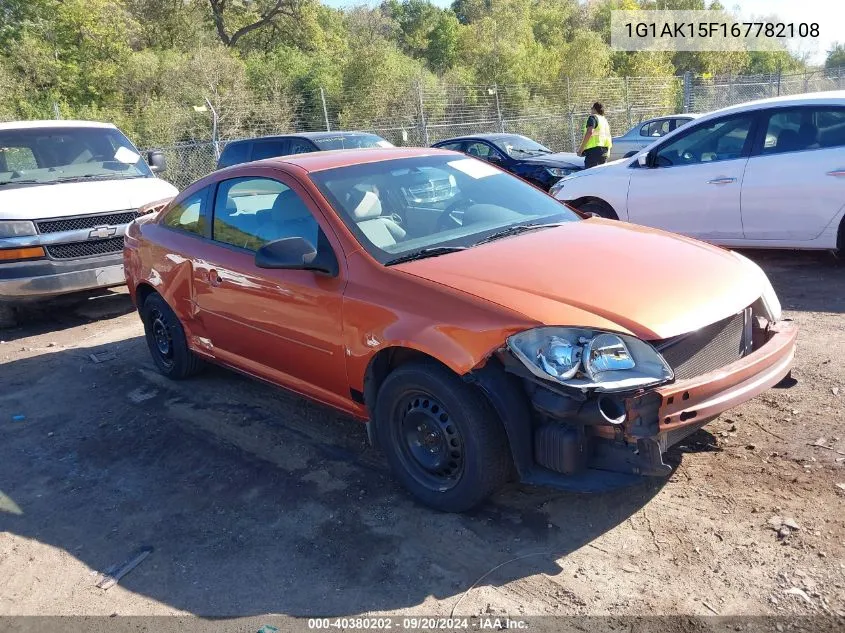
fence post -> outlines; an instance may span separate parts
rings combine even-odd
[[[733,84],[732,71],[728,71],[728,100],[726,105],[733,105]]]
[[[209,99],[206,96],[205,101],[212,114],[212,141],[216,160],[220,158],[220,154],[218,136],[218,116],[216,110],[212,105]]]
[[[804,71],[804,87],[803,92],[806,93],[810,90],[809,89],[808,82],[809,84],[808,75],[806,69]]]
[[[503,133],[505,132],[504,122],[502,117],[498,92],[498,87],[497,83],[494,83],[494,91],[496,107],[500,131]]]
[[[573,152],[577,151],[578,145],[576,139],[575,132],[574,113],[574,109],[571,97],[570,80],[568,75],[566,79],[567,87],[567,106],[569,113],[569,123]]]
[[[61,119],[61,114],[58,102],[53,102],[53,107],[54,117],[57,121]]]
[[[781,92],[781,84],[782,68],[780,64],[778,65],[777,80],[777,96],[780,96]]]
[[[626,113],[627,124],[627,128],[631,129],[632,125],[632,120],[631,105],[629,97],[629,91],[628,78],[627,75],[624,79],[624,93]]]
[[[692,112],[692,73],[689,71],[685,71],[683,77],[683,112]]]
[[[420,133],[426,147],[430,145],[428,128],[425,118],[423,97],[422,88],[422,81],[417,81],[417,88],[419,103],[419,117]]]
[[[326,129],[326,131],[331,131],[331,129],[328,115],[327,110],[326,102],[323,88],[324,87],[320,86],[320,93],[323,111]]]

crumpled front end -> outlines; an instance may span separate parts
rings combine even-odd
[[[791,372],[798,329],[789,321],[775,322],[763,299],[741,312],[692,333],[659,341],[649,341],[671,368],[675,378],[658,385],[626,391],[601,391],[593,389],[574,389],[537,375],[507,348],[497,351],[498,364],[491,362],[475,377],[494,403],[508,431],[515,462],[522,481],[581,491],[598,491],[622,485],[640,476],[669,476],[671,469],[662,458],[667,449],[727,410],[741,404],[782,381]],[[501,394],[515,390],[522,391],[517,396]]]

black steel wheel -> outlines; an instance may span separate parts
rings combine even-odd
[[[476,506],[507,481],[511,466],[509,449],[504,429],[497,415],[481,392],[475,387],[466,383],[443,366],[433,361],[408,363],[396,369],[386,378],[379,391],[374,413],[375,429],[379,442],[396,477],[409,492],[423,503],[438,510],[460,512]]]
[[[173,379],[183,379],[195,374],[202,368],[202,361],[189,349],[183,328],[175,313],[159,294],[153,293],[146,298],[140,310],[148,346],[154,362],[161,373]]]

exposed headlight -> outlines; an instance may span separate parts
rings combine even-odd
[[[0,238],[7,238],[25,236],[32,236],[37,234],[33,222],[27,221],[0,221]]]
[[[566,386],[607,392],[633,389],[662,383],[675,378],[672,370],[658,352],[649,344],[631,336],[581,328],[541,327],[510,336],[507,341],[508,347],[525,365],[529,370],[540,378],[554,380]]]
[[[555,177],[564,177],[569,175],[576,170],[566,168],[548,167],[547,166],[546,170],[549,174]]]
[[[770,281],[761,267],[751,260],[735,251],[732,251],[733,255],[745,265],[753,269],[760,278],[763,290],[762,289],[761,300],[767,312],[766,317],[770,322],[776,322],[780,320],[782,316],[782,307],[775,291],[772,286]]]

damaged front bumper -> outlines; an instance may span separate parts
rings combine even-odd
[[[579,394],[536,378],[504,349],[497,355],[502,364],[490,363],[473,373],[472,379],[483,388],[496,408],[507,430],[516,467],[523,482],[585,492],[601,491],[629,484],[644,476],[667,477],[673,470],[662,459],[668,448],[702,427],[720,414],[752,398],[778,383],[789,374],[794,358],[797,329],[789,320],[771,324],[760,318],[755,324],[753,351],[733,363],[693,378],[623,394]]]

